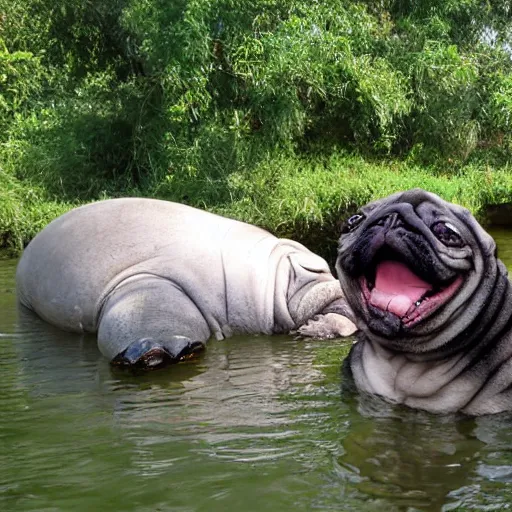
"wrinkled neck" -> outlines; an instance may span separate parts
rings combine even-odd
[[[454,346],[463,346],[469,351],[473,352],[475,358],[481,358],[485,353],[491,351],[506,334],[512,330],[512,287],[508,277],[508,271],[501,261],[499,261],[498,270],[498,274],[495,283],[493,293],[485,308],[482,311],[468,326],[466,330],[453,341]]]

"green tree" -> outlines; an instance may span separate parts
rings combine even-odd
[[[233,190],[229,186],[231,173],[250,172],[259,162],[278,154],[328,153],[342,147],[372,155],[394,155],[466,161],[483,150],[508,158],[511,111],[510,3],[496,0],[351,1],[347,0],[178,0],[116,0],[106,3],[99,0],[0,0],[0,108],[3,112],[0,157],[9,173],[25,182],[43,186],[49,196],[84,199],[119,193],[134,188],[196,203],[229,201]]]

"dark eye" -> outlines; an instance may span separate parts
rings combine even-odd
[[[431,228],[432,231],[438,240],[439,240],[445,245],[449,247],[463,247],[465,243],[456,227],[449,223],[440,221],[435,223]]]
[[[344,234],[349,232],[359,225],[362,221],[364,218],[364,216],[360,214],[355,214],[348,219],[343,226],[342,229],[341,233]]]

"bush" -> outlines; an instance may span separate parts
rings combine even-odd
[[[450,172],[456,183],[463,168],[507,168],[510,157],[511,21],[503,2],[470,0],[387,1],[379,2],[328,0],[181,0],[168,3],[160,0],[52,0],[0,1],[0,170],[10,183],[0,198],[11,205],[12,190],[37,191],[37,200],[48,205],[60,200],[68,204],[106,197],[131,194],[156,196],[219,209],[240,208],[241,215],[252,196],[271,225],[275,208],[279,218],[311,210],[311,200],[298,193],[302,206],[287,192],[289,183],[273,202],[261,197],[256,188],[261,185],[267,194],[288,175],[301,182],[289,167],[311,161],[308,181],[331,198],[320,203],[334,213],[339,205],[327,191],[322,168],[344,150],[365,156],[386,177],[387,159],[401,158],[408,169],[422,163],[429,171],[421,175],[429,184],[428,176]],[[332,183],[340,198],[363,200],[370,196],[376,175],[369,181],[351,173],[347,195]],[[367,191],[351,189],[357,183]]]

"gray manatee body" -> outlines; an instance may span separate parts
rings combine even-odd
[[[67,331],[98,333],[98,345],[103,355],[120,364],[154,366],[178,360],[202,347],[211,336],[221,339],[236,333],[283,333],[303,327],[305,335],[314,335],[316,327],[332,336],[352,333],[356,327],[341,313],[350,314],[338,283],[331,274],[325,261],[296,242],[277,238],[257,227],[198,210],[184,205],[151,199],[127,198],[103,201],[77,208],[54,220],[29,243],[18,265],[17,284],[19,301],[48,322]],[[325,315],[307,322],[321,312]]]
[[[512,410],[512,289],[505,266],[497,259],[495,242],[467,210],[420,189],[395,194],[367,205],[348,221],[341,238],[336,268],[343,290],[354,313],[360,333],[345,364],[360,392],[379,396],[388,401],[438,413],[464,412],[473,416]]]

